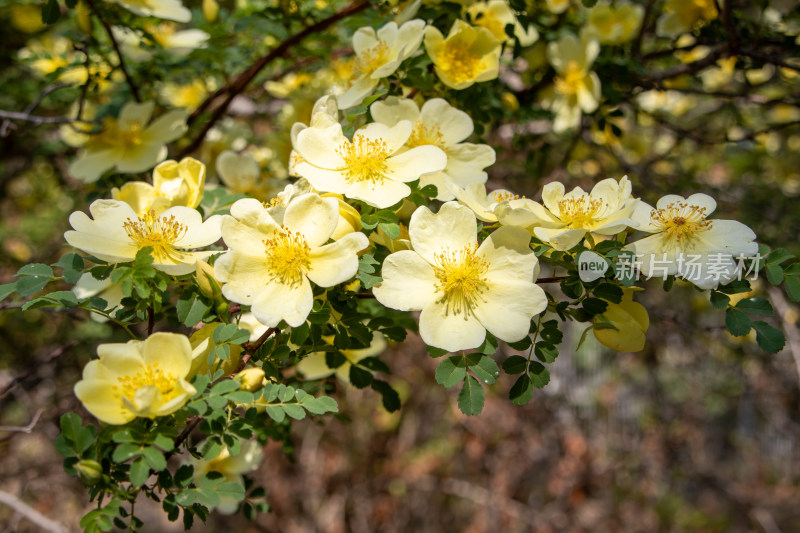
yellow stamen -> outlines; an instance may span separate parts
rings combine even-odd
[[[599,199],[595,199],[588,195],[581,195],[562,199],[558,204],[560,219],[568,224],[569,229],[590,229],[593,223],[604,215],[607,207],[606,203]]]
[[[414,147],[428,145],[434,145],[444,150],[445,146],[442,133],[439,127],[434,125],[429,126],[425,126],[419,119],[415,124],[411,134],[405,145],[413,148]]]
[[[122,388],[122,394],[133,403],[136,392],[141,388],[152,385],[156,387],[162,395],[163,402],[167,402],[178,395],[179,390],[175,388],[176,380],[174,376],[158,368],[158,362],[151,365],[147,365],[134,376],[124,376],[116,378]]]
[[[380,41],[370,49],[363,52],[355,61],[353,65],[354,77],[357,78],[367,76],[371,74],[389,61],[389,47],[384,41]]]
[[[136,245],[139,250],[148,246],[153,247],[153,257],[155,262],[161,264],[180,264],[182,253],[174,248],[175,243],[184,237],[188,229],[185,225],[180,224],[174,216],[164,217],[157,216],[153,210],[149,210],[134,222],[131,218],[122,224],[128,236]]]
[[[570,60],[567,64],[563,74],[555,78],[555,91],[560,94],[571,96],[576,95],[580,88],[586,85],[585,79],[586,73],[575,60]]]
[[[674,202],[661,209],[654,209],[651,213],[651,223],[669,238],[679,243],[690,240],[698,233],[710,230],[713,222],[706,219],[706,208],[681,202]]]
[[[456,38],[445,42],[441,51],[437,58],[438,62],[437,65],[442,72],[456,83],[460,83],[468,81],[473,81],[484,68],[484,63],[483,56],[477,55],[469,49],[470,44],[461,39]]]
[[[477,244],[458,251],[446,250],[434,255],[435,259],[434,273],[439,282],[435,287],[442,295],[438,303],[444,302],[446,307],[446,314],[464,314],[465,320],[481,299],[481,295],[488,287],[485,275],[490,265],[480,257],[476,256]]]
[[[280,229],[271,238],[263,241],[265,248],[267,267],[273,279],[285,285],[294,286],[299,285],[310,268],[310,248],[304,236],[298,232],[292,232],[285,229]]]
[[[387,166],[385,161],[388,156],[388,147],[384,141],[369,139],[357,133],[352,142],[346,141],[335,151],[345,161],[345,167],[339,170],[346,173],[346,182],[351,183],[365,181],[382,182],[385,177]]]
[[[495,192],[493,198],[495,203],[499,203],[503,201],[509,201],[518,199],[525,198],[524,196],[520,197],[520,195],[516,195],[510,192],[506,191],[507,192]]]

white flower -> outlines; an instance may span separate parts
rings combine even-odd
[[[305,178],[316,189],[322,192],[332,192],[363,201],[379,208],[392,206],[410,194],[411,189],[405,184],[419,179],[421,175],[444,169],[447,163],[447,155],[437,146],[421,146],[399,153],[412,133],[412,123],[404,120],[391,127],[378,123],[372,123],[356,131],[352,141],[343,135],[341,126],[337,123],[326,128],[311,127],[302,130],[297,135],[294,147],[301,161],[295,168],[296,173]]]
[[[592,39],[584,41],[568,33],[557,41],[549,43],[547,51],[548,59],[557,73],[553,90],[553,95],[550,99],[550,108],[556,115],[553,127],[553,132],[560,133],[579,126],[581,113],[592,113],[597,109],[601,95],[600,81],[596,73],[589,71],[599,52],[600,47],[598,42]]]
[[[389,22],[376,32],[373,27],[363,27],[358,29],[353,36],[353,46],[356,57],[354,64],[354,74],[351,86],[337,98],[339,109],[347,109],[360,103],[377,85],[379,80],[393,74],[402,62],[416,52],[422,40],[425,24],[423,20],[416,19],[404,23],[398,28],[397,22]]]
[[[192,252],[187,250],[208,246],[219,240],[221,218],[215,215],[203,222],[200,213],[194,209],[180,206],[173,207],[158,215],[150,211],[140,218],[130,205],[122,201],[112,200],[96,200],[90,206],[91,218],[81,211],[72,213],[69,220],[74,231],[68,231],[63,235],[69,244],[109,263],[131,262],[139,250],[145,247],[153,247],[154,268],[172,275],[184,275],[195,271],[197,259],[204,259],[215,252],[211,251]]]
[[[212,460],[197,460],[194,464],[194,479],[199,481],[207,472],[217,472],[223,475],[224,479],[229,482],[234,482],[244,487],[243,475],[257,470],[263,459],[263,451],[261,446],[255,439],[242,442],[238,455],[232,455],[228,447],[224,445],[220,453]],[[232,514],[236,512],[240,501],[224,493],[220,498],[220,503],[214,507],[222,514]]]
[[[147,33],[147,37],[166,51],[173,58],[179,59],[184,57],[196,49],[205,47],[210,36],[206,32],[196,29],[191,29],[176,31],[176,24],[169,22],[163,22],[156,25],[147,24],[143,27]],[[124,26],[113,26],[112,31],[119,44],[124,55],[135,61],[142,62],[149,60],[153,55],[153,48],[145,45],[147,43],[140,32]]]
[[[618,181],[610,178],[603,180],[595,185],[589,194],[578,187],[566,194],[563,184],[556,182],[549,183],[543,188],[542,197],[544,206],[531,200],[525,199],[514,200],[494,209],[501,224],[528,228],[537,238],[549,244],[557,250],[567,250],[578,244],[588,232],[604,235],[614,235],[629,227],[635,227],[636,223],[630,217],[639,201],[631,197],[631,185],[626,176]]]
[[[385,259],[382,269],[383,280],[373,288],[376,299],[385,306],[404,311],[421,310],[419,328],[421,337],[427,344],[450,351],[470,349],[482,345],[487,330],[501,340],[512,342],[520,340],[528,334],[531,318],[546,309],[547,301],[543,290],[534,283],[538,270],[538,261],[529,246],[530,235],[520,228],[502,227],[496,230],[479,247],[477,236],[477,220],[469,209],[455,202],[447,202],[436,215],[424,206],[417,209],[410,219],[409,234],[413,249],[393,253]]]
[[[453,107],[443,99],[435,98],[424,103],[421,110],[413,100],[391,96],[384,101],[377,101],[369,108],[374,120],[391,127],[406,119],[413,124],[412,132],[405,144],[407,148],[430,145],[436,146],[444,151],[447,156],[447,166],[441,171],[423,175],[420,179],[420,187],[431,184],[436,185],[438,192],[437,200],[444,201],[453,199],[453,193],[444,185],[448,178],[461,188],[473,183],[485,183],[488,176],[482,169],[493,164],[496,158],[495,151],[487,145],[462,142],[473,133],[474,125],[468,114]]]
[[[135,103],[131,102],[122,108],[118,119],[105,118],[102,131],[89,137],[77,159],[70,165],[69,172],[76,178],[88,182],[94,182],[107,170],[114,168],[121,173],[136,173],[146,171],[165,159],[167,155],[166,144],[180,137],[186,130],[186,111],[177,110],[166,113],[148,125],[154,108],[154,102]]]
[[[448,182],[447,186],[451,193],[459,202],[468,207],[473,211],[478,219],[484,222],[493,223],[498,222],[498,218],[495,212],[500,205],[505,205],[512,201],[511,207],[514,207],[513,201],[520,199],[519,196],[505,189],[497,189],[487,193],[484,183],[473,183],[468,185],[463,189],[459,187],[452,182]],[[527,224],[506,224],[523,227],[527,227]]]
[[[737,258],[753,256],[759,251],[755,241],[756,236],[752,230],[740,222],[731,220],[711,220],[707,218],[716,208],[716,201],[707,195],[698,192],[685,199],[677,195],[668,195],[661,198],[654,208],[642,202],[633,213],[633,219],[639,223],[638,229],[652,235],[631,243],[624,248],[636,254],[636,260],[641,262],[641,271],[647,276],[677,275],[704,289],[716,288],[719,284],[731,281],[737,273]]]
[[[107,0],[113,3],[116,3],[138,15],[145,16],[149,16],[186,23],[191,20],[191,11],[182,5],[181,0]]]
[[[298,197],[289,202],[285,209],[271,213],[256,199],[240,199],[231,208],[231,215],[226,215],[222,224],[223,238],[229,250],[215,262],[215,276],[222,283],[222,294],[233,302],[252,306],[251,311],[262,324],[273,328],[283,319],[293,328],[304,323],[313,305],[312,282],[322,287],[331,287],[349,280],[356,274],[358,266],[357,252],[367,247],[369,242],[366,236],[359,232],[350,233],[332,244],[327,244],[339,221],[338,201],[334,198],[321,198],[318,194],[310,193]]]

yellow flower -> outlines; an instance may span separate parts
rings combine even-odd
[[[304,323],[313,305],[312,282],[321,287],[330,287],[345,282],[356,274],[358,267],[358,252],[368,246],[368,239],[363,233],[357,232],[347,234],[334,243],[327,244],[339,221],[338,201],[333,198],[322,198],[313,192],[291,199],[286,207],[270,212],[256,199],[242,199],[233,204],[230,215],[225,216],[222,227],[223,238],[229,250],[218,259],[214,265],[217,279],[223,283],[222,294],[231,301],[252,306],[251,311],[262,324],[273,327],[284,319],[293,328]]]
[[[353,47],[356,56],[351,84],[344,93],[337,97],[339,109],[347,109],[360,103],[377,85],[379,80],[393,74],[402,62],[416,52],[421,42],[425,21],[416,19],[403,24],[398,28],[397,22],[389,22],[377,31],[370,27],[362,27],[353,35]]]
[[[11,23],[14,28],[26,33],[35,33],[45,28],[47,26],[42,22],[41,7],[31,4],[12,4],[10,7]]]
[[[405,144],[406,148],[411,149],[418,146],[433,145],[444,151],[447,157],[447,165],[442,171],[423,174],[420,178],[420,187],[432,184],[436,186],[438,193],[436,198],[441,201],[453,200],[453,195],[446,185],[448,179],[462,188],[471,183],[484,183],[488,177],[483,169],[494,163],[496,158],[495,151],[487,145],[462,142],[473,133],[473,123],[468,114],[453,107],[443,99],[437,98],[426,101],[420,109],[414,101],[410,99],[391,96],[382,101],[377,101],[371,105],[370,112],[375,120],[392,127],[405,119],[413,124],[412,132]]]
[[[204,164],[193,158],[188,157],[178,162],[171,159],[160,164],[154,169],[153,180],[153,185],[143,182],[129,182],[121,187],[112,189],[112,199],[124,201],[132,207],[139,217],[145,216],[148,211],[152,210],[158,215],[170,207],[181,206],[196,208],[199,204],[203,195],[206,173],[206,168]]]
[[[716,208],[716,201],[708,195],[697,193],[686,198],[676,195],[666,195],[659,200],[654,208],[641,201],[631,216],[638,224],[638,230],[653,234],[629,244],[623,249],[633,252],[643,274],[647,276],[658,276],[677,275],[703,289],[715,288],[721,283],[726,283],[735,278],[737,271],[737,258],[753,256],[758,252],[758,245],[755,241],[756,235],[749,227],[737,221],[729,220],[712,220],[707,218]]]
[[[496,79],[499,71],[499,60],[502,44],[491,31],[483,27],[475,27],[461,20],[456,20],[446,39],[438,29],[433,26],[426,26],[424,41],[425,47],[440,80],[449,87],[459,90],[469,87],[475,83]]]
[[[326,352],[314,352],[308,355],[298,363],[297,370],[309,381],[319,380],[335,374],[342,381],[349,383],[349,373],[352,366],[363,359],[378,355],[386,349],[387,343],[383,335],[377,332],[373,332],[373,338],[369,347],[361,349],[343,350],[338,351],[347,359],[344,363],[338,367],[333,369],[328,367],[326,361]],[[333,347],[333,336],[324,336],[322,341]]]
[[[578,126],[580,122],[581,112],[592,113],[597,109],[601,94],[600,81],[596,73],[590,71],[592,65],[599,52],[599,43],[595,40],[582,41],[572,34],[566,34],[559,41],[549,43],[547,51],[548,57],[557,74],[549,107],[556,115],[553,127],[554,132],[561,133]]]
[[[244,487],[243,475],[257,470],[263,458],[263,450],[255,439],[242,442],[238,455],[232,455],[228,447],[224,445],[218,456],[211,460],[197,460],[194,464],[194,479],[199,481],[207,472],[217,472],[223,475],[225,481],[238,483]],[[219,504],[215,506],[216,510],[223,514],[232,514],[236,512],[240,501],[228,495],[221,495]]]
[[[128,10],[140,16],[150,16],[163,19],[186,23],[191,20],[191,11],[183,6],[180,0],[106,0],[112,3],[116,3]]]
[[[595,336],[600,343],[616,351],[634,352],[643,350],[646,338],[645,334],[649,326],[649,318],[646,308],[633,300],[634,288],[623,288],[623,300],[619,304],[609,303],[605,312],[595,317],[593,331]],[[603,327],[603,325],[610,325],[614,328]]]
[[[667,0],[665,7],[665,13],[661,15],[657,22],[656,31],[657,35],[667,37],[675,37],[680,34],[690,31],[696,27],[716,18],[718,15],[715,0]]]
[[[219,9],[219,3],[215,0],[203,0],[202,7],[203,15],[207,22],[212,23],[216,20],[218,15]]]
[[[519,196],[505,189],[498,189],[487,193],[486,186],[482,183],[473,183],[464,188],[459,187],[451,182],[448,185],[451,192],[458,201],[472,210],[478,219],[484,222],[493,223],[498,222],[498,218],[495,212],[500,205],[509,205],[513,208],[518,204]],[[525,227],[527,224],[506,224],[509,225]]]
[[[562,13],[568,9],[571,3],[571,0],[546,0],[546,4],[547,8],[551,13],[558,14]]]
[[[355,132],[352,141],[345,137],[338,122],[328,127],[308,127],[297,133],[294,145],[299,163],[295,165],[294,171],[306,179],[318,191],[342,194],[349,198],[358,199],[380,208],[385,208],[394,205],[410,194],[411,190],[407,183],[419,179],[421,175],[442,170],[448,161],[446,155],[440,148],[431,145],[419,146],[406,151],[401,151],[412,133],[412,123],[403,119],[392,127],[379,123],[371,123]]]
[[[539,34],[535,27],[531,25],[527,29],[523,28],[506,0],[491,0],[487,2],[477,2],[468,7],[467,11],[473,24],[489,29],[496,38],[501,41],[514,41],[506,33],[506,26],[510,24],[514,27],[514,35],[519,41],[521,46],[530,46],[538,40]]]
[[[149,60],[153,55],[152,48],[145,45],[153,43],[166,50],[172,58],[182,58],[198,48],[204,48],[207,44],[210,34],[198,29],[191,29],[176,31],[176,24],[169,22],[164,22],[157,24],[144,24],[145,34],[124,26],[112,26],[112,31],[120,46],[125,57],[140,62]]]
[[[578,186],[566,194],[563,184],[554,181],[544,186],[542,194],[543,205],[529,199],[520,199],[498,205],[494,211],[501,224],[528,228],[537,238],[549,244],[557,250],[567,250],[578,244],[588,232],[604,235],[614,235],[631,226],[636,227],[636,222],[630,218],[639,201],[631,197],[631,185],[626,176],[618,181],[610,178],[597,183],[588,194]]]
[[[263,369],[255,367],[252,367],[241,370],[235,377],[241,384],[240,389],[253,392],[261,388],[265,383],[265,373]]]
[[[235,193],[250,194],[259,199],[269,198],[275,191],[279,183],[283,183],[283,180],[269,179],[262,178],[260,166],[251,153],[247,152],[239,154],[231,150],[225,150],[217,157],[216,164],[217,175],[226,187]]]
[[[341,195],[329,193],[320,195],[324,198],[329,197],[335,198],[338,202],[339,214],[339,218],[337,226],[331,236],[332,240],[338,240],[342,237],[350,233],[356,232],[362,230],[361,215],[354,207],[347,203]]]
[[[186,130],[186,113],[182,110],[177,110],[166,113],[148,125],[154,108],[154,102],[128,103],[122,109],[118,119],[105,118],[101,132],[90,136],[78,157],[69,167],[69,172],[78,179],[88,182],[94,182],[105,172],[113,168],[122,173],[136,173],[146,171],[165,158],[167,154],[166,144],[180,137]]]
[[[71,214],[69,221],[75,231],[68,231],[63,235],[69,244],[112,264],[132,261],[139,250],[145,247],[153,247],[153,267],[172,275],[184,275],[195,271],[197,259],[203,259],[216,252],[210,251],[186,251],[196,248],[205,247],[219,240],[221,217],[213,216],[204,222],[199,212],[191,208],[179,206],[173,207],[158,215],[151,210],[141,217],[136,214],[131,206],[124,202],[115,200],[96,200],[89,207],[93,220],[80,210]]]
[[[502,227],[496,230],[479,246],[477,236],[477,221],[470,209],[455,202],[446,202],[435,215],[426,206],[419,207],[410,218],[409,233],[413,249],[392,253],[384,261],[381,274],[384,279],[373,287],[373,292],[378,302],[390,308],[405,311],[420,310],[419,331],[423,340],[429,345],[451,351],[475,348],[482,344],[487,330],[499,339],[510,342],[518,341],[528,334],[531,318],[545,310],[547,301],[544,291],[534,283],[538,273],[538,261],[529,246],[530,235],[522,228]]]
[[[159,95],[161,101],[173,107],[193,109],[200,105],[208,94],[208,90],[205,84],[201,80],[197,79],[187,84],[165,83],[161,88]]]
[[[196,391],[192,385],[186,381],[190,371],[192,350],[188,339],[183,335],[159,332],[153,334],[143,341],[131,341],[121,344],[101,344],[97,350],[100,358],[89,362],[84,369],[82,380],[75,385],[74,392],[90,413],[103,422],[116,425],[124,424],[138,417],[152,418],[169,415],[181,408]]]
[[[582,31],[582,37],[597,39],[602,44],[618,45],[632,40],[641,25],[644,12],[643,7],[625,2],[612,5],[607,1],[600,1],[588,11],[587,24]]]

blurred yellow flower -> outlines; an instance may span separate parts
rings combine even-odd
[[[216,356],[209,363],[209,356],[215,345],[213,341],[213,331],[222,323],[218,322],[213,322],[203,325],[200,329],[194,332],[189,339],[192,347],[192,355],[190,376],[203,373],[212,372],[218,368],[223,371],[223,376],[227,376],[234,372],[237,368],[241,359],[242,349],[241,345],[229,345],[230,355],[226,360],[222,361]]]
[[[69,171],[75,178],[88,182],[94,182],[105,172],[112,168],[121,173],[136,173],[146,171],[165,158],[167,154],[166,144],[180,137],[186,130],[186,113],[182,110],[169,111],[148,125],[154,108],[154,102],[137,103],[131,102],[123,107],[117,119],[109,118],[104,119],[102,131],[89,137],[77,159],[69,166]]]
[[[624,2],[617,2],[613,5],[606,0],[599,2],[588,11],[586,26],[582,30],[582,37],[597,39],[601,44],[617,45],[625,43],[633,39],[642,22],[644,11],[642,6]]]
[[[657,35],[665,37],[675,37],[680,34],[690,31],[699,25],[716,18],[718,14],[715,0],[667,0],[664,8],[665,12],[659,17],[656,27]]]
[[[188,339],[183,335],[159,332],[151,335],[143,341],[132,340],[127,343],[101,344],[97,350],[100,359],[91,361],[84,368],[82,380],[75,385],[74,392],[89,412],[104,423],[117,425],[124,424],[138,417],[152,418],[169,415],[181,408],[196,391],[186,379],[189,375],[192,350]]]
[[[115,3],[136,14],[142,16],[150,16],[163,19],[186,23],[191,20],[191,11],[183,6],[180,0],[105,0],[111,3]]]
[[[476,2],[468,7],[467,11],[473,24],[489,29],[496,38],[501,41],[513,41],[513,37],[509,37],[506,32],[506,26],[512,25],[514,29],[514,35],[519,41],[521,46],[529,46],[538,40],[539,35],[534,25],[524,29],[506,0],[491,0],[487,2]]]
[[[302,359],[297,366],[297,370],[308,380],[312,381],[321,379],[335,374],[337,378],[347,383],[351,382],[349,378],[350,367],[363,359],[379,355],[386,349],[387,343],[383,335],[377,332],[373,332],[373,338],[369,347],[361,349],[342,350],[338,351],[345,357],[346,361],[337,368],[328,368],[326,361],[326,352],[313,352]],[[332,347],[334,336],[324,336],[323,341]]]
[[[549,43],[547,51],[549,61],[557,73],[550,102],[550,109],[556,114],[553,126],[553,132],[561,133],[574,128],[580,124],[581,112],[592,113],[597,109],[601,95],[601,85],[597,74],[590,70],[593,63],[599,52],[599,43],[592,39],[584,41],[571,34],[567,34],[557,41]]]
[[[153,178],[153,185],[139,181],[126,183],[120,188],[112,188],[112,199],[124,201],[132,207],[139,217],[143,217],[150,209],[158,215],[170,207],[181,206],[196,208],[202,199],[206,175],[206,168],[204,164],[193,158],[188,157],[178,162],[171,159],[160,164],[154,169]]]
[[[498,40],[491,31],[484,27],[475,27],[461,20],[456,20],[446,39],[435,26],[426,26],[425,31],[424,43],[428,54],[434,65],[436,74],[442,82],[449,87],[459,90],[469,87],[475,83],[496,79],[499,71],[499,59],[502,47],[502,41]]]
[[[649,318],[646,308],[633,300],[634,288],[624,288],[622,301],[618,304],[609,303],[605,312],[595,316],[593,330],[596,339],[602,344],[616,351],[635,352],[643,349],[646,339],[645,335],[649,325]]]
[[[144,44],[153,42],[169,53],[170,57],[177,58],[184,57],[197,48],[204,48],[207,44],[210,34],[198,29],[188,29],[178,31],[176,25],[171,22],[162,22],[158,24],[145,24],[144,28],[147,33],[146,35],[133,29],[123,26],[112,27],[112,31],[120,46],[125,56],[140,62],[146,61],[153,56],[153,51]]]
[[[241,447],[237,455],[232,455],[228,447],[224,446],[217,457],[211,460],[197,460],[194,464],[194,479],[199,481],[207,472],[217,472],[223,475],[224,479],[229,482],[236,482],[244,487],[243,475],[257,470],[263,458],[263,452],[259,443],[253,439],[241,443]],[[239,501],[229,495],[225,494],[220,496],[220,503],[215,507],[217,511],[223,514],[234,514],[239,506]]]
[[[193,109],[200,105],[208,94],[209,91],[205,83],[198,79],[196,79],[191,82],[186,84],[180,84],[169,82],[162,85],[159,94],[159,100],[171,107]]]

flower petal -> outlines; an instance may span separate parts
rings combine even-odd
[[[430,264],[436,264],[435,255],[446,249],[458,252],[466,247],[473,247],[477,245],[477,223],[474,213],[468,208],[456,202],[448,202],[442,205],[437,214],[433,214],[427,207],[420,206],[412,215],[409,225],[409,235],[414,250]]]
[[[283,225],[288,230],[301,233],[305,237],[308,244],[312,249],[320,246],[327,242],[337,225],[339,217],[338,203],[335,198],[322,198],[314,193],[308,193],[291,200],[287,206],[284,216]]]
[[[312,250],[309,257],[310,261],[310,268],[307,274],[308,278],[316,284],[322,287],[330,287],[348,280],[354,276],[358,270],[358,257],[357,252],[366,248],[369,244],[369,240],[363,233],[355,232],[346,235],[335,242]]]
[[[479,320],[472,313],[464,314],[454,314],[447,309],[447,304],[441,300],[435,300],[428,303],[422,310],[419,321],[419,329],[420,335],[426,344],[452,352],[479,347],[484,342],[486,330]]]
[[[447,164],[447,156],[444,151],[437,147],[432,145],[426,145],[413,148],[405,152],[398,154],[386,159],[386,175],[389,179],[402,182],[409,182],[414,181],[424,174],[443,170]]]
[[[285,320],[290,327],[298,327],[304,323],[313,306],[313,293],[309,282],[304,276],[299,284],[287,285],[273,281],[269,283],[258,293],[257,298],[252,306],[251,311],[260,322],[274,328],[281,320]]]
[[[436,287],[437,281],[432,267],[414,251],[404,250],[389,255],[384,261],[381,274],[384,279],[373,287],[373,292],[378,302],[387,307],[403,311],[421,310],[436,298]]]
[[[489,282],[489,289],[485,294],[484,300],[479,302],[473,311],[484,327],[499,339],[508,342],[515,342],[520,340],[528,334],[532,317],[544,311],[547,306],[547,299],[543,290],[532,282],[518,281],[503,281],[498,279]]]

